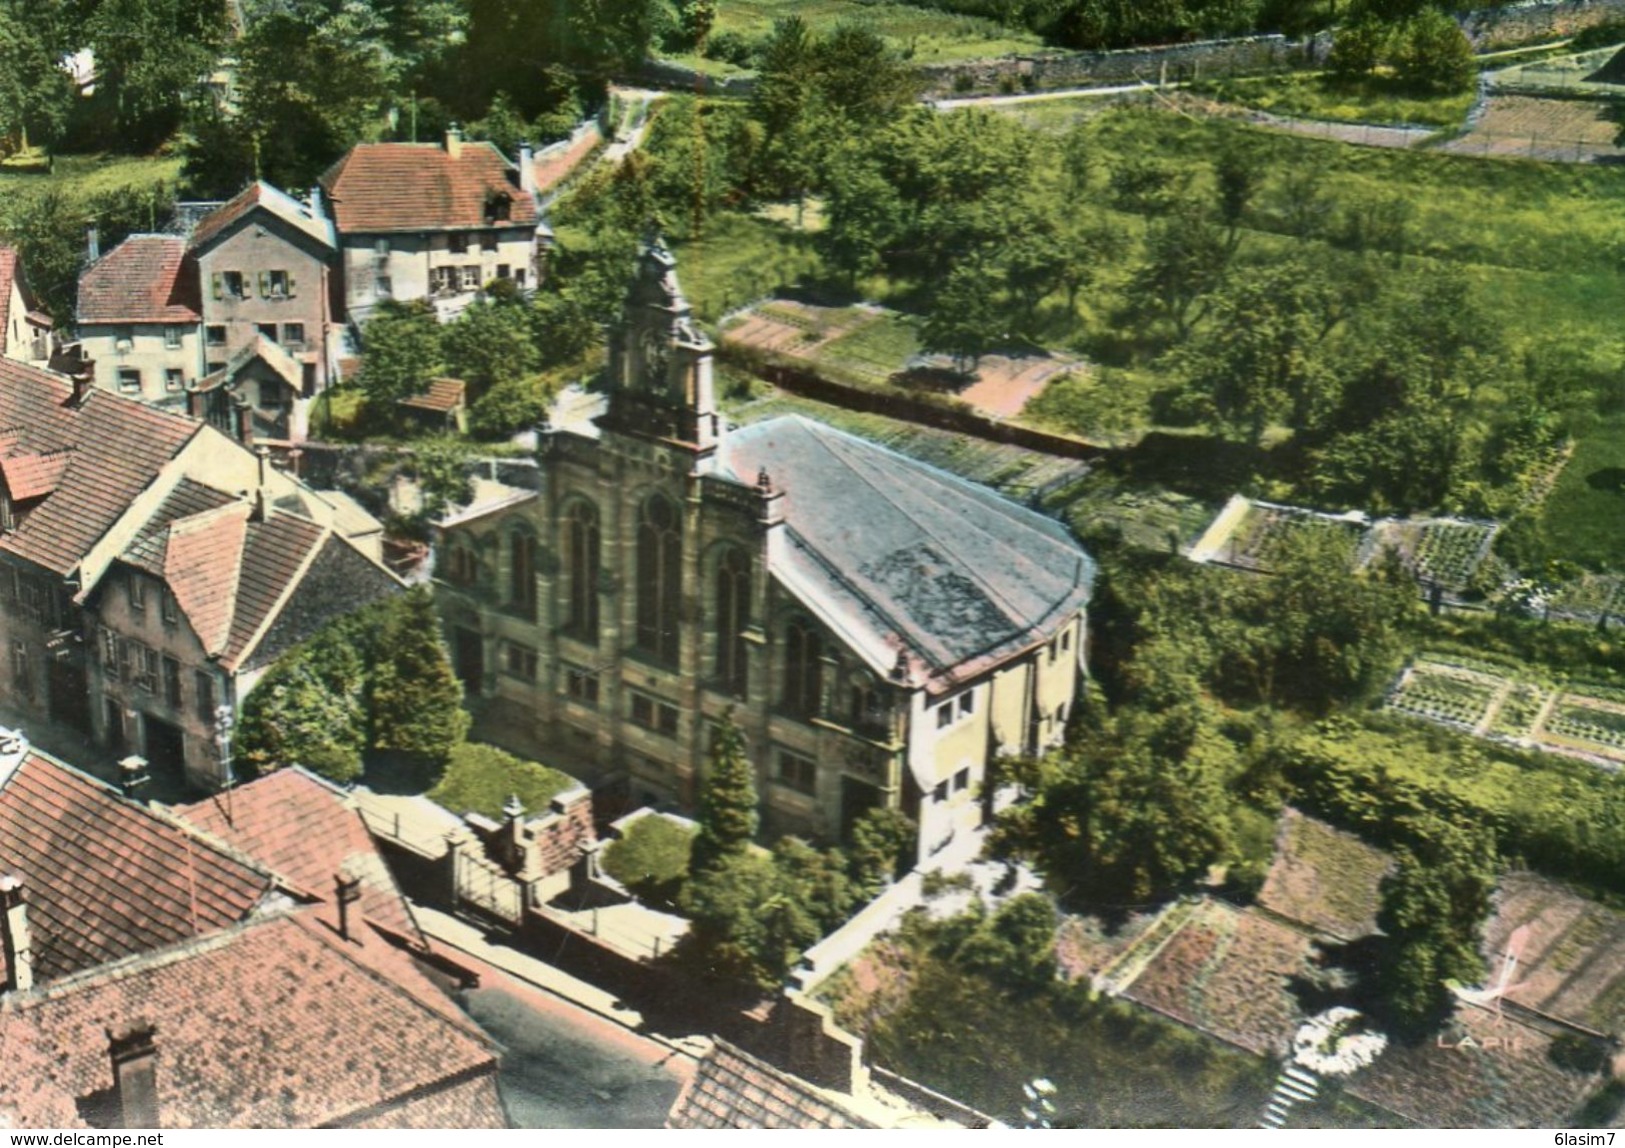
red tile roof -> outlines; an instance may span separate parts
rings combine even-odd
[[[0,471],[11,497],[17,501],[27,501],[41,497],[53,491],[71,459],[71,449],[43,454],[16,454],[0,458]]]
[[[221,653],[221,663],[231,669],[252,653],[258,637],[298,580],[301,572],[323,544],[344,545],[330,531],[309,521],[289,514],[271,513],[261,522],[252,523],[245,536],[236,591],[236,605],[227,639]]]
[[[328,196],[340,234],[535,225],[538,217],[534,197],[518,188],[515,168],[494,145],[486,142],[466,142],[455,159],[439,144],[383,143],[357,145],[326,172],[320,181]],[[488,219],[488,206],[495,195],[510,198],[509,219],[497,222]]]
[[[208,655],[224,649],[233,618],[239,571],[252,508],[244,501],[177,521],[168,528],[163,577]]]
[[[109,788],[57,762],[31,752],[0,786],[0,871],[21,876],[28,902],[37,983],[196,937],[243,920],[272,888],[270,876],[143,806],[123,799]]]
[[[79,324],[140,323],[184,324],[197,322],[202,314],[196,263],[186,257],[186,241],[174,235],[132,235],[83,272],[79,281],[77,315]]]
[[[678,1098],[668,1118],[668,1127],[690,1129],[750,1128],[759,1129],[833,1129],[874,1128],[879,1126],[841,1108],[823,1091],[748,1054],[719,1038],[710,1054],[700,1060],[693,1077]]]
[[[451,413],[466,403],[466,384],[461,380],[449,378],[438,378],[431,380],[426,392],[399,400],[401,406],[436,413]]]
[[[361,880],[361,911],[366,918],[394,934],[420,944],[424,941],[400,892],[357,811],[349,805],[347,794],[302,769],[286,767],[229,792],[175,810],[185,821],[228,844],[324,903],[321,918],[337,925],[334,877],[345,869]]]
[[[92,391],[77,408],[71,402],[72,387],[68,380],[20,363],[0,360],[0,454],[38,455],[70,451],[51,494],[13,531],[0,538],[0,549],[66,576],[127,509],[136,496],[153,483],[163,468],[201,428],[200,424],[103,391]]]
[[[201,219],[191,233],[190,248],[196,252],[257,211],[270,215],[283,221],[320,244],[330,247],[337,246],[327,221],[313,217],[307,207],[264,181],[256,181],[230,200]]]
[[[274,916],[123,965],[87,974],[50,991],[10,995],[0,1010],[0,1063],[47,1049],[42,1083],[38,1055],[27,1081],[0,1074],[0,1108],[19,1111],[25,1125],[60,1119],[59,1113],[28,1111],[28,1093],[85,1098],[113,1087],[108,1035],[146,1026],[153,1030],[158,1114],[164,1127],[296,1127],[371,1122],[382,1109],[394,1109],[402,1124],[441,1124],[433,1099],[483,1081],[483,1096],[461,1110],[466,1126],[503,1127],[492,1046],[470,1024],[453,1025],[352,956],[345,943],[303,913]]]

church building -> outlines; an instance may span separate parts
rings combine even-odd
[[[535,470],[479,483],[475,502],[440,522],[436,583],[455,663],[481,716],[482,733],[576,772],[597,789],[692,809],[715,728],[731,712],[757,771],[764,831],[844,840],[854,819],[876,804],[901,808],[918,822],[922,859],[989,817],[993,801],[982,784],[997,755],[1032,753],[1058,743],[1080,683],[1093,562],[1063,526],[972,483],[809,419],[793,416],[730,429],[716,408],[711,343],[692,318],[669,251],[656,241],[644,249],[610,348],[607,412],[595,424],[544,429]]]

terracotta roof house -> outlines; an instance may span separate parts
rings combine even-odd
[[[5,960],[0,999],[0,1125],[15,1127],[502,1127],[506,1123],[495,1083],[496,1057],[490,1041],[423,975],[403,976],[412,955],[346,919],[249,857],[174,816],[143,806],[6,736],[0,743],[0,932]]]
[[[656,240],[644,249],[610,342],[606,412],[592,425],[555,425],[541,435],[534,480],[476,483],[476,501],[440,520],[436,585],[458,672],[484,703],[482,735],[520,752],[541,752],[595,788],[619,790],[634,804],[693,805],[713,726],[730,710],[745,733],[758,777],[764,832],[840,840],[869,807],[900,808],[918,824],[920,858],[969,837],[992,815],[998,795],[983,783],[997,754],[1034,754],[1059,743],[1084,670],[1086,612],[1095,574],[1093,559],[1062,524],[970,482],[809,419],[787,416],[736,429],[726,425],[715,401],[710,342],[694,321],[669,251]]]
[[[132,235],[102,257],[92,234],[88,266],[80,276],[76,314],[77,337],[81,356],[87,360],[97,387],[172,409],[184,408],[186,383],[196,378],[200,361],[202,305],[195,263],[187,257],[186,240],[174,235]]]
[[[351,321],[361,325],[381,301],[430,299],[443,319],[455,316],[492,280],[508,279],[524,290],[536,285],[538,274],[538,235],[549,235],[539,216],[534,186],[534,166],[525,153],[517,166],[489,142],[465,142],[454,126],[441,144],[381,143],[356,145],[321,177],[320,184],[331,207],[341,247],[344,308]]]
[[[39,366],[47,365],[55,348],[54,323],[50,316],[45,314],[29,286],[19,254],[14,247],[0,245],[0,355]]]
[[[117,757],[134,752],[206,789],[225,781],[215,736],[220,707],[237,707],[275,657],[328,620],[399,590],[400,582],[381,565],[378,524],[348,500],[329,500],[210,426],[0,358],[0,640],[7,655],[0,665],[0,689],[15,708],[79,728]]]

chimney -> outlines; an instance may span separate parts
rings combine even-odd
[[[76,407],[82,406],[92,388],[93,382],[92,363],[86,362],[83,370],[70,376],[72,389],[71,398],[71,405]]]
[[[5,991],[25,991],[33,986],[33,959],[31,939],[21,878],[13,874],[0,877],[0,932],[6,964]]]
[[[99,236],[98,229],[94,222],[88,222],[86,230],[86,244],[87,264],[94,264],[100,259]]]
[[[150,780],[147,771],[148,763],[146,759],[138,755],[131,755],[121,759],[118,763],[121,790],[126,799],[137,800],[139,791]]]
[[[519,148],[520,186],[521,190],[534,196],[536,192],[536,180],[533,149],[529,141],[520,141]]]
[[[448,125],[445,136],[445,150],[450,157],[455,160],[460,158],[463,140],[462,131],[459,124],[454,121]]]
[[[118,1035],[109,1029],[109,1046],[114,1082],[114,1096],[118,1107],[120,1127],[135,1129],[159,1128],[158,1102],[156,1084],[156,1050],[154,1041],[155,1029],[151,1024],[143,1024]]]
[[[351,934],[351,908],[361,897],[360,878],[346,867],[335,876],[336,899],[338,914],[338,929],[342,938],[347,941],[354,939]]]
[[[266,486],[269,468],[269,449],[262,444],[255,448],[258,469],[256,488],[254,494],[254,502],[251,519],[256,522],[264,522],[267,511],[267,497]]]
[[[232,412],[235,425],[236,436],[239,442],[246,446],[251,442],[253,437],[252,420],[252,409],[243,401],[234,405]]]
[[[313,185],[308,189],[307,200],[307,207],[312,218],[319,220],[323,218],[323,203],[320,185]]]

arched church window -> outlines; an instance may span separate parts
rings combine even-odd
[[[637,603],[637,645],[644,652],[671,664],[677,660],[679,644],[679,603],[681,588],[681,522],[678,507],[662,494],[654,494],[643,503],[637,534],[636,559]]]
[[[514,529],[509,535],[510,580],[511,603],[515,612],[533,622],[536,617],[536,541],[533,535],[525,530]]]
[[[785,633],[785,669],[783,703],[788,712],[805,717],[815,716],[819,712],[822,682],[821,638],[818,632],[810,623],[799,619],[788,623]]]
[[[747,690],[747,644],[743,636],[750,623],[751,560],[743,550],[729,548],[718,563],[715,584],[716,614],[716,678],[723,688],[737,697],[745,697]]]
[[[570,507],[566,528],[567,627],[574,635],[588,641],[597,642],[599,625],[598,572],[600,568],[600,528],[597,507],[584,500],[578,500]]]
[[[477,561],[472,545],[467,538],[459,534],[446,539],[445,568],[444,576],[452,583],[465,586],[474,584],[477,576]]]

